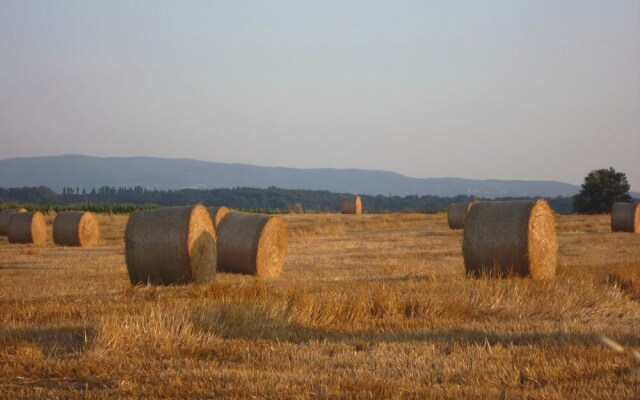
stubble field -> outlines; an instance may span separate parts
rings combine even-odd
[[[445,213],[347,216],[335,215],[285,215],[289,228],[289,255],[283,276],[269,280],[219,273],[211,284],[170,287],[131,287],[126,272],[123,235],[127,216],[99,215],[103,237],[100,247],[88,249],[10,245],[0,237],[0,398],[454,398],[525,398],[546,399],[637,398],[640,394],[640,361],[634,358],[633,350],[640,350],[640,235],[610,233],[609,216],[556,216],[560,250],[557,277],[553,281],[466,279],[461,249],[462,232],[448,230]],[[602,344],[601,336],[609,337],[624,346],[622,353]]]

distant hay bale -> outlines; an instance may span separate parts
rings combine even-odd
[[[222,206],[220,207],[208,207],[207,210],[208,210],[214,226],[214,228],[216,232],[218,231],[218,227],[223,218],[231,211],[229,208]]]
[[[362,214],[362,202],[360,196],[354,196],[356,197],[343,198],[341,202],[341,210],[342,214]]]
[[[230,212],[222,221],[220,225],[217,238],[218,254],[218,265],[221,271],[254,275],[262,277],[273,277],[282,274],[288,250],[288,232],[286,223],[281,217],[238,212]]]
[[[134,212],[130,217],[125,230],[125,253],[128,272],[132,284],[183,284],[193,282],[205,282],[214,278],[216,271],[216,236],[212,220],[207,209],[201,205],[173,207]]]
[[[305,213],[302,203],[298,202],[297,202],[292,205],[293,206],[289,205],[287,207],[287,211],[290,213],[297,214],[301,214]]]
[[[98,244],[100,235],[99,230],[99,225],[96,217],[92,212],[70,211],[58,213],[53,223],[53,239],[55,244],[66,246],[93,247]]]
[[[448,225],[450,229],[463,229],[466,217],[468,213],[474,202],[466,202],[462,203],[455,203],[451,204],[448,208],[447,217],[448,221]]]
[[[463,252],[466,272],[470,276],[479,277],[485,275],[495,277],[505,277],[512,274],[530,277],[534,279],[549,279],[555,276],[557,253],[557,242],[553,212],[545,200],[530,201],[478,202],[473,205],[467,216],[464,229]]]
[[[8,227],[8,237],[9,243],[21,243],[46,244],[47,234],[46,222],[44,216],[41,212],[37,211],[38,212],[16,212],[11,215]]]
[[[47,222],[47,225],[53,225],[53,221],[54,222],[57,215],[57,212],[53,210],[49,210],[45,212],[43,212],[43,213],[45,217],[45,221]]]
[[[640,233],[640,202],[630,203],[623,203],[619,202],[613,204],[611,216],[611,228],[613,232],[625,232]]]
[[[9,222],[11,215],[17,212],[26,212],[27,210],[23,208],[19,208],[21,209],[5,209],[0,211],[0,236],[7,236]]]
[[[293,212],[297,214],[301,214],[305,213],[304,207],[303,207],[302,203],[298,202],[294,203]]]

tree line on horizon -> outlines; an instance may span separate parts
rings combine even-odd
[[[233,208],[261,212],[334,212],[339,211],[341,201],[344,197],[353,195],[345,193],[336,193],[324,190],[299,190],[270,187],[266,189],[244,187],[212,189],[188,189],[170,190],[148,189],[141,186],[129,187],[117,187],[104,185],[87,191],[85,188],[65,186],[60,194],[45,186],[13,188],[0,188],[0,209],[15,205],[30,205],[35,209],[75,209],[100,212],[128,212],[153,207],[187,205],[197,203],[202,203],[207,206],[225,206]],[[628,202],[634,200],[629,193],[630,187],[625,173],[617,171],[611,167],[602,169],[593,170],[586,176],[580,192],[572,197],[562,196],[547,199],[553,210],[562,214],[576,213],[597,214],[610,212],[614,202]],[[415,195],[403,196],[361,195],[365,212],[435,212],[445,210],[450,204],[475,200],[516,200],[535,199],[531,197],[505,197],[494,199],[487,199],[463,195],[448,197],[425,195],[421,196]]]
[[[265,189],[244,187],[212,189],[187,189],[171,190],[148,189],[140,186],[130,187],[101,186],[96,188],[64,187],[60,194],[45,186],[38,187],[0,188],[0,203],[27,204],[42,206],[65,205],[69,206],[122,204],[131,206],[122,208],[124,213],[145,206],[175,206],[202,203],[208,206],[226,206],[237,209],[257,210],[276,212],[288,212],[303,209],[308,212],[339,212],[341,199],[353,195],[345,193],[337,193],[321,190],[297,190],[272,187]],[[483,199],[472,196],[461,195],[452,197],[408,195],[408,196],[361,195],[366,212],[435,212],[444,210],[452,203]],[[572,212],[572,198],[559,196],[547,199],[556,212],[567,214]],[[531,199],[528,197],[505,197],[498,200]]]

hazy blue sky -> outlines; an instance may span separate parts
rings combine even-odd
[[[550,179],[579,184],[590,169],[612,166],[627,173],[634,190],[640,190],[640,0],[566,1],[175,1],[0,1],[0,158],[73,153],[104,156],[150,155],[274,166],[384,169],[416,177],[454,176],[471,178]]]

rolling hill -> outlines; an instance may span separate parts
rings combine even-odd
[[[329,190],[333,192],[354,193],[374,195],[435,195],[439,196],[474,195],[479,197],[534,196],[552,197],[573,195],[579,190],[578,186],[555,181],[493,180],[478,180],[458,178],[412,178],[394,172],[352,169],[303,169],[208,162],[189,159],[176,159],[145,157],[95,157],[79,155],[64,155],[44,157],[15,158],[0,160],[0,187],[48,186],[59,193],[64,186],[91,188],[104,185],[115,186],[138,186],[162,189],[247,187],[264,188],[272,186],[289,189]]]

